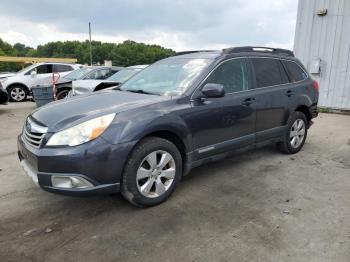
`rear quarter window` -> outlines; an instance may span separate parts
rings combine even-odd
[[[288,77],[279,59],[265,58],[253,58],[251,59],[253,66],[254,70],[257,84],[257,88],[272,86],[289,83]]]
[[[307,74],[306,73],[296,62],[284,60],[283,63],[288,73],[291,82],[296,82],[304,80],[307,78]]]

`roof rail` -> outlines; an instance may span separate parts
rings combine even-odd
[[[250,52],[262,52],[266,53],[282,55],[295,57],[294,56],[294,54],[292,51],[285,49],[276,48],[266,47],[258,47],[248,46],[245,46],[241,47],[235,47],[223,49],[223,53],[229,54],[233,53]]]
[[[212,52],[216,50],[193,50],[191,51],[186,51],[176,52],[173,56],[183,55],[188,54],[194,53],[207,52]]]

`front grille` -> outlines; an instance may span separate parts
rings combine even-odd
[[[47,130],[47,128],[39,125],[35,123],[29,118],[28,118],[23,129],[22,136],[23,140],[25,141],[32,146],[36,148],[39,148],[42,142],[44,136]]]

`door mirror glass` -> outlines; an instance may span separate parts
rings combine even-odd
[[[201,91],[206,97],[221,97],[225,96],[225,92],[224,87],[222,84],[210,83],[206,83],[208,84],[205,84]]]

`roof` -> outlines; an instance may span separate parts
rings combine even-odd
[[[222,51],[206,50],[202,50],[188,51],[180,52],[176,54],[172,58],[180,57],[183,58],[209,58],[213,59],[220,56],[227,55],[243,54],[248,56],[251,55],[265,56],[282,57],[294,58],[294,55],[292,51],[286,49],[266,47],[243,46],[239,47],[234,47],[223,49]]]
[[[180,57],[183,58],[195,59],[196,58],[204,58],[213,59],[220,56],[222,53],[221,51],[209,50],[200,50],[198,51],[187,51],[178,53],[174,56],[170,57],[171,60],[171,58],[175,58],[175,59]]]

